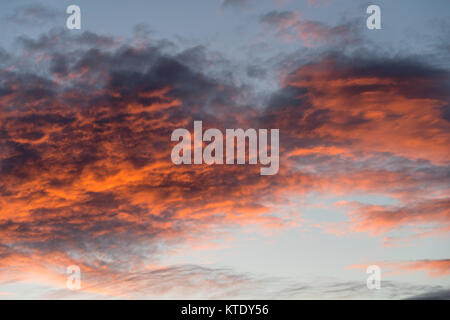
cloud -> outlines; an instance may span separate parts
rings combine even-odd
[[[65,289],[66,275],[63,268],[51,270],[41,265],[38,260],[33,269],[27,270],[29,280],[39,281],[38,294],[29,289],[26,297],[30,298],[51,299],[183,299],[188,295],[193,299],[333,299],[421,299],[438,294],[444,299],[447,288],[442,286],[418,285],[385,280],[382,285],[383,290],[368,290],[365,281],[346,281],[332,278],[326,279],[316,278],[309,281],[302,281],[295,278],[279,277],[271,277],[239,272],[231,268],[191,265],[180,265],[164,266],[146,265],[141,268],[118,272],[101,266],[92,266],[82,265],[82,290],[74,291]],[[15,285],[13,276],[17,274],[13,266],[10,273],[10,285]]]
[[[358,35],[356,31],[350,23],[340,25],[333,27],[330,26],[325,23],[302,18],[298,12],[294,11],[270,11],[260,17],[260,22],[267,26],[275,29],[277,37],[288,42],[293,42],[300,39],[306,47],[313,47],[324,44],[331,44],[336,41],[340,41],[341,45],[357,41]]]
[[[416,57],[379,57],[367,54],[327,52],[302,61],[284,61],[279,88],[260,99],[265,104],[257,107],[245,99],[248,87],[239,83],[225,61],[200,46],[180,50],[168,41],[145,42],[135,46],[110,37],[89,33],[74,35],[55,29],[35,39],[20,37],[21,52],[7,54],[14,65],[0,71],[0,227],[1,233],[0,268],[11,270],[8,274],[1,272],[0,278],[5,282],[31,277],[45,282],[69,265],[78,264],[92,276],[89,286],[95,294],[132,295],[134,288],[154,287],[163,292],[174,292],[159,280],[168,276],[174,289],[189,290],[182,285],[196,278],[202,286],[221,287],[209,276],[229,283],[223,296],[232,295],[236,281],[254,288],[256,278],[236,275],[225,270],[203,270],[198,267],[174,266],[148,271],[145,266],[154,265],[176,245],[193,243],[203,237],[219,239],[231,228],[251,225],[270,231],[296,225],[296,218],[281,210],[291,196],[302,197],[314,192],[339,194],[358,193],[387,195],[397,200],[397,206],[367,206],[349,210],[351,227],[374,235],[409,224],[447,223],[448,157],[449,134],[444,109],[448,104],[448,71],[430,65]],[[174,166],[170,159],[172,130],[182,127],[192,129],[193,120],[202,120],[205,126],[217,128],[280,128],[280,171],[276,176],[261,177],[257,166]],[[265,66],[256,66],[247,70],[250,75],[263,78]],[[105,285],[101,273],[116,280],[117,285]]]
[[[407,270],[407,272],[426,271],[430,277],[441,277],[450,275],[450,259],[446,259],[442,260],[429,260],[415,261],[406,263],[406,266],[401,267],[402,270]]]
[[[54,28],[43,34],[37,39],[33,39],[26,36],[21,36],[16,39],[16,43],[27,52],[40,53],[45,52],[51,46],[55,51],[50,54],[66,54],[66,48],[71,48],[75,45],[81,46],[85,49],[90,48],[102,49],[109,48],[114,48],[117,44],[117,40],[110,36],[98,35],[89,31],[85,31],[80,34],[69,36],[70,31],[58,28]],[[47,57],[52,57],[51,55]]]
[[[367,55],[348,57],[342,54],[327,53],[316,61],[304,62],[296,70],[288,74],[283,88],[274,94],[267,108],[274,126],[284,128],[284,147],[289,148],[289,160],[319,177],[327,177],[326,187],[343,192],[365,192],[383,194],[398,200],[398,205],[356,205],[347,208],[356,208],[349,216],[351,230],[379,234],[403,227],[433,224],[434,234],[445,233],[448,228],[448,155],[449,133],[444,111],[448,100],[449,73],[444,69],[438,69],[422,61],[408,57],[400,58],[379,57]],[[285,141],[290,141],[292,145],[287,147]]]
[[[0,193],[2,243],[6,246],[1,265],[32,263],[26,257],[58,264],[107,265],[115,270],[125,270],[148,259],[155,260],[170,247],[194,239],[205,231],[220,234],[223,227],[244,225],[250,222],[269,228],[279,228],[290,224],[289,218],[280,218],[268,211],[270,203],[281,203],[283,196],[278,191],[267,188],[271,184],[287,185],[292,178],[281,174],[274,179],[260,178],[259,168],[232,166],[175,166],[170,159],[171,148],[170,135],[175,128],[192,126],[194,120],[204,120],[209,125],[221,128],[248,125],[247,115],[257,110],[239,108],[233,98],[240,89],[187,65],[195,63],[194,51],[168,54],[162,46],[139,48],[124,46],[117,49],[103,46],[93,35],[85,48],[77,46],[77,41],[86,37],[51,31],[51,36],[44,35],[36,40],[27,41],[22,50],[28,51],[31,62],[38,56],[45,56],[38,62],[47,70],[40,75],[31,73],[25,61],[15,71],[5,71],[0,74],[2,109],[1,113],[0,168],[2,179]],[[54,46],[47,46],[49,39],[56,42]],[[120,263],[108,264],[119,259]],[[60,44],[73,44],[68,47]]]
[[[152,299],[181,299],[188,294],[194,299],[217,299],[222,297],[241,296],[249,295],[252,291],[261,286],[262,280],[255,279],[247,274],[239,274],[230,269],[206,267],[195,265],[176,265],[172,266],[144,267],[138,271],[102,273],[94,269],[83,273],[83,292],[71,292],[64,289],[65,275],[61,273],[60,278],[47,279],[54,286],[60,285],[60,289],[49,290],[43,298],[50,299],[64,299],[77,297],[82,298],[91,298]]]
[[[13,13],[9,15],[5,18],[8,22],[19,25],[24,26],[42,26],[53,22],[57,19],[58,13],[55,9],[38,4],[31,4],[22,6],[16,8]]]
[[[382,233],[408,225],[433,223],[436,225],[435,230],[441,230],[444,232],[450,230],[450,198],[426,200],[416,204],[412,204],[399,208],[386,206],[366,205],[362,205],[356,210],[352,212],[350,218],[354,229],[360,232],[369,232],[375,234]]]
[[[440,290],[436,291],[433,291],[408,298],[408,300],[450,300],[450,290]]]
[[[450,259],[432,260],[426,259],[428,260],[403,261],[389,262],[376,262],[370,264],[375,264],[380,266],[383,270],[383,274],[388,275],[397,274],[401,274],[419,272],[426,272],[429,277],[448,277],[450,274]],[[365,265],[354,265],[348,266],[351,268],[358,268],[365,269],[369,264]]]

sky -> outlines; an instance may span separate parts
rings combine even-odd
[[[0,299],[450,299],[450,125],[450,26],[448,1],[251,0],[56,1],[0,0],[0,241]],[[177,127],[191,130],[198,119],[207,128],[280,129],[279,171],[276,175],[260,176],[260,165],[175,165],[171,160],[171,134]],[[66,29],[66,8],[74,3],[81,8],[81,30]],[[373,3],[381,7],[381,30],[368,30],[366,8]],[[381,289],[368,289],[366,267],[375,265],[381,269]],[[69,265],[80,267],[81,287],[75,290],[67,286]]]

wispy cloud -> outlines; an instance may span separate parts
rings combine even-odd
[[[374,262],[373,264],[383,267],[383,273],[388,275],[397,274],[411,273],[418,272],[425,272],[428,276],[433,277],[448,277],[450,274],[450,259],[442,259],[438,260],[422,260],[408,261],[386,262]],[[368,265],[358,265],[360,264],[348,266],[351,268],[360,268],[365,269]]]
[[[357,40],[358,36],[356,30],[352,30],[353,28],[352,24],[348,23],[332,27],[322,22],[309,20],[301,17],[300,13],[296,11],[271,11],[261,16],[260,21],[267,26],[275,29],[277,37],[283,40],[293,42],[301,39],[305,46],[312,47],[324,44],[329,44],[335,41],[344,42],[353,42]]]
[[[23,26],[42,26],[48,24],[50,24],[56,20],[58,16],[58,11],[52,8],[38,4],[30,4],[17,7],[12,14],[6,15],[5,20],[11,23]]]

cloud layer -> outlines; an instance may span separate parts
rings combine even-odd
[[[281,209],[293,197],[302,198],[311,193],[334,194],[358,193],[384,195],[396,200],[394,205],[371,205],[355,202],[341,202],[336,205],[347,208],[348,220],[342,227],[349,233],[362,232],[375,236],[410,227],[416,236],[447,234],[450,228],[449,199],[449,154],[450,136],[448,110],[450,74],[448,70],[433,65],[418,57],[400,56],[379,56],[363,51],[345,53],[328,48],[315,55],[299,60],[284,56],[279,64],[279,87],[260,99],[264,105],[255,105],[245,99],[248,88],[221,69],[229,62],[201,47],[177,49],[175,44],[165,41],[131,43],[88,32],[73,36],[62,30],[53,30],[35,39],[19,37],[20,53],[0,52],[3,57],[0,67],[0,281],[22,280],[32,274],[57,287],[62,283],[52,272],[61,273],[67,265],[78,264],[91,276],[86,285],[94,294],[126,297],[136,290],[141,293],[148,287],[165,294],[174,285],[183,292],[186,286],[224,288],[219,296],[234,296],[236,284],[253,288],[260,280],[228,270],[187,266],[157,266],[160,258],[177,244],[194,242],[200,238],[220,238],[231,228],[253,224],[264,230],[274,230],[298,224],[298,220]],[[258,166],[175,166],[170,159],[172,130],[180,127],[192,129],[193,120],[202,120],[205,127],[214,128],[280,128],[280,172],[274,176],[260,176]],[[275,27],[280,36],[295,35],[313,47],[318,43],[333,44],[331,36],[337,33],[351,44],[356,42],[350,25],[333,27],[300,18],[292,12],[270,12],[261,18],[261,22]],[[401,265],[402,270],[429,270],[430,276],[448,275],[449,263],[418,263]],[[105,276],[114,279],[114,284],[102,285]]]

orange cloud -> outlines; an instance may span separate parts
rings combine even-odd
[[[382,273],[386,275],[399,274],[418,272],[426,272],[429,277],[444,277],[450,275],[450,259],[445,259],[441,260],[422,260],[410,261],[388,262],[379,262],[373,263],[383,268]],[[359,264],[349,266],[349,268],[364,269],[369,265]]]
[[[261,22],[270,27],[274,27],[279,38],[288,42],[294,42],[300,39],[306,47],[310,48],[325,44],[330,44],[337,39],[341,41],[353,41],[356,34],[353,32],[350,24],[345,24],[332,27],[322,22],[309,20],[302,17],[298,11],[271,11],[260,18]],[[315,2],[310,4],[315,5],[319,4]]]
[[[381,194],[393,197],[399,202],[398,206],[358,206],[349,210],[351,230],[377,235],[409,225],[441,224],[448,227],[448,125],[441,113],[447,97],[441,81],[449,75],[429,67],[387,60],[385,67],[376,59],[367,61],[334,56],[303,64],[290,71],[279,89],[271,94],[266,105],[259,107],[238,104],[242,88],[203,72],[201,66],[195,67],[186,56],[190,53],[171,55],[156,47],[123,47],[116,50],[80,50],[74,59],[62,59],[58,40],[63,34],[25,42],[30,59],[44,52],[51,62],[48,72],[38,73],[6,70],[0,74],[0,267],[14,270],[15,280],[28,274],[58,287],[63,276],[52,278],[53,270],[64,270],[67,265],[78,264],[93,275],[103,272],[117,278],[118,285],[111,288],[93,280],[86,284],[94,290],[119,295],[134,285],[123,279],[129,270],[144,268],[179,243],[191,242],[205,235],[222,236],[226,227],[257,225],[264,232],[294,225],[299,221],[280,210],[292,196],[299,197],[313,192],[342,195],[350,193]],[[280,128],[280,170],[276,176],[260,176],[257,166],[175,166],[170,159],[171,148],[170,135],[175,128],[190,128],[194,120],[203,120],[205,126],[220,128]],[[160,269],[153,284],[165,293],[170,289],[157,281],[163,273]],[[5,282],[11,274],[1,271],[0,278]],[[327,229],[343,231],[334,224]],[[288,20],[281,23],[288,28],[292,26]],[[93,36],[75,39],[86,42]],[[179,271],[188,279],[193,275]],[[176,277],[177,285],[185,280]]]

